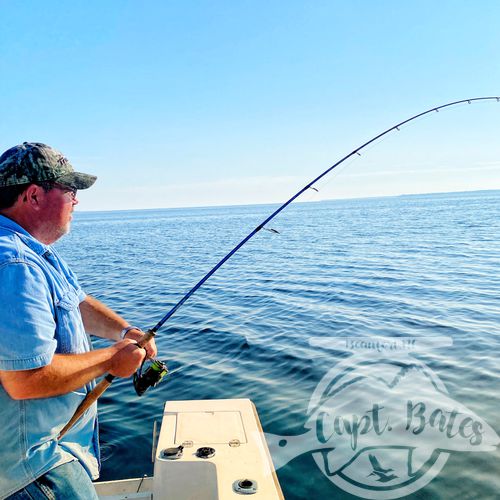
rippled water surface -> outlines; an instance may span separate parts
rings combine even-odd
[[[281,234],[261,231],[206,283],[161,329],[157,339],[160,355],[175,372],[168,381],[138,399],[129,380],[117,380],[100,401],[101,439],[103,446],[102,480],[152,475],[151,450],[153,420],[160,420],[165,399],[251,398],[256,404],[265,432],[286,436],[305,433],[310,397],[325,374],[350,354],[341,350],[310,344],[311,338],[409,336],[419,339],[434,336],[452,337],[452,347],[437,347],[417,355],[445,384],[450,397],[471,409],[500,434],[500,191],[479,192],[336,201],[290,205],[271,225]],[[132,323],[151,328],[211,267],[276,207],[260,206],[77,213],[71,234],[57,245],[76,272],[84,288],[126,317]],[[408,498],[435,499],[448,498],[477,499],[500,498],[500,452],[454,452],[435,480]],[[331,483],[321,472],[311,452],[306,452],[277,471],[286,498],[355,498]]]

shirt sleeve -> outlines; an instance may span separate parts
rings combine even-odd
[[[56,348],[57,342],[54,337],[56,325],[54,317],[54,308],[53,301],[46,278],[42,271],[33,265],[22,262],[11,262],[0,267],[0,370],[25,370],[38,368],[50,364]]]

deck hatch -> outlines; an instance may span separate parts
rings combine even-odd
[[[237,440],[242,444],[247,443],[242,417],[240,411],[205,411],[203,412],[178,412],[176,416],[176,422],[175,443],[181,443],[185,441],[191,441],[197,444],[201,443],[214,444],[228,444],[232,441]]]

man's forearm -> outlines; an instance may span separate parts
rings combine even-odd
[[[31,370],[13,371],[0,371],[0,381],[10,397],[17,400],[53,397],[79,389],[92,380],[108,372],[121,377],[129,377],[140,364],[144,357],[144,351],[138,348],[132,340],[124,340],[109,347],[78,354],[55,354],[50,365]]]
[[[13,372],[2,372],[1,380],[4,387],[13,399],[24,399],[43,398],[61,395],[73,391],[82,387],[90,381],[102,375],[108,371],[110,366],[111,351],[107,348],[80,354],[55,354],[51,364],[38,369]]]
[[[87,296],[85,300],[80,303],[80,309],[85,329],[88,333],[97,336],[110,339],[115,341],[120,339],[120,332],[128,325],[127,321],[122,318],[115,312],[98,300],[91,296]]]
[[[85,300],[80,303],[80,309],[85,329],[89,334],[117,341],[120,340],[120,334],[123,329],[128,326],[128,322],[98,300],[88,295]],[[154,340],[150,340],[145,346],[148,358],[156,357],[157,351]],[[134,329],[127,333],[127,338],[138,341],[142,340],[144,333],[137,329]]]

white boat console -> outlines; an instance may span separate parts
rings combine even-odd
[[[213,500],[260,499],[271,500],[283,498],[255,407],[249,399],[231,399],[233,400],[171,401],[166,403],[159,437],[154,452],[154,478],[96,483],[98,494],[102,500],[140,499]]]

